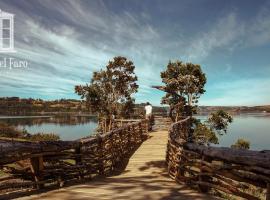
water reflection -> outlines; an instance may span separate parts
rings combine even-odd
[[[16,126],[20,129],[26,129],[29,133],[33,134],[38,132],[49,133],[54,133],[59,135],[62,140],[73,140],[88,136],[94,133],[97,126],[97,118],[92,116],[77,116],[65,115],[63,116],[19,116],[15,117],[15,116],[11,117],[3,116],[0,117],[0,121],[4,122],[10,125]]]

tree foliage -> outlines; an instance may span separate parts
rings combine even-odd
[[[198,143],[201,144],[206,145],[210,145],[210,143],[217,144],[219,143],[219,137],[227,133],[227,129],[230,123],[232,123],[233,119],[231,115],[230,115],[226,112],[222,110],[217,110],[219,111],[214,112],[209,115],[207,120],[203,123],[199,120],[195,120],[195,125],[193,135],[194,140]]]
[[[209,145],[210,143],[217,144],[218,144],[218,138],[214,130],[208,127],[207,124],[205,124],[198,122],[194,130],[193,135],[195,141],[199,144],[205,145],[205,144]]]
[[[13,126],[11,126],[5,123],[1,122],[0,123],[0,137],[17,138],[22,138],[27,136],[27,135],[26,131],[22,131]]]
[[[232,123],[233,119],[231,115],[230,115],[226,112],[222,110],[218,110],[218,111],[211,113],[206,123],[209,124],[209,127],[214,130],[216,130],[219,135],[224,135],[222,134],[227,133],[227,130],[229,123]]]
[[[249,149],[250,147],[250,142],[249,141],[242,138],[240,138],[234,143],[236,144],[231,145],[231,148],[242,149]]]
[[[170,107],[170,115],[174,122],[179,119],[179,115],[186,116],[190,116],[196,111],[194,106],[198,101],[199,97],[205,92],[204,87],[206,80],[206,76],[202,71],[200,65],[189,63],[184,63],[180,61],[174,62],[169,62],[165,71],[161,72],[162,81],[165,85],[162,89],[167,93],[162,99],[162,104],[168,104]]]
[[[118,56],[108,63],[105,70],[101,70],[97,72],[94,72],[91,80],[90,84],[82,85],[75,86],[75,92],[82,97],[81,98],[86,100],[88,107],[94,112],[98,113],[99,117],[103,117],[109,119],[110,122],[114,115],[124,117],[128,116],[133,109],[132,109],[134,102],[134,100],[131,95],[137,92],[138,86],[136,82],[137,81],[137,77],[134,72],[135,67],[132,61],[126,60],[128,59],[124,57]]]
[[[161,103],[170,105],[170,116],[173,121],[178,121],[180,117],[184,117],[188,116],[191,117],[190,129],[189,133],[190,133],[189,137],[195,141],[200,144],[208,145],[211,143],[218,144],[219,140],[219,137],[227,132],[228,125],[233,121],[232,117],[226,112],[222,110],[215,112],[210,114],[207,120],[203,123],[196,119],[192,117],[196,112],[197,108],[197,104],[200,97],[205,91],[204,87],[207,81],[206,76],[199,65],[191,63],[184,63],[180,61],[174,62],[169,62],[165,71],[161,72],[162,82],[166,85],[162,86],[155,87],[166,92],[166,95],[162,99]]]

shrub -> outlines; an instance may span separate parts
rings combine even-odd
[[[59,141],[60,139],[59,135],[52,133],[37,133],[32,135],[31,135],[29,139],[29,140],[34,141]]]
[[[17,138],[23,138],[25,133],[26,132],[23,132],[14,127],[2,122],[0,122],[0,137],[4,137]]]
[[[242,149],[249,149],[250,147],[250,142],[249,141],[242,138],[238,139],[235,143],[236,144],[231,145],[231,148]]]

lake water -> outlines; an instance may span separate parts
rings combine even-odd
[[[59,135],[61,140],[73,140],[88,136],[94,133],[97,126],[97,121],[96,117],[90,116],[34,116],[0,116],[0,122],[2,121],[9,124],[17,127],[20,129],[25,129],[32,134],[40,132],[45,133],[54,133]]]
[[[250,141],[250,149],[255,150],[270,150],[270,114],[264,113],[253,113],[251,114],[246,114],[234,115],[233,117],[233,121],[229,126],[227,133],[219,138],[219,146],[229,147],[234,143],[240,138],[243,138]],[[198,118],[203,120],[207,118],[206,116],[198,116]]]
[[[89,117],[85,116],[77,117],[66,116],[64,117],[42,116],[37,116],[31,117],[27,116],[23,117],[14,117],[0,116],[0,120],[12,125],[16,126],[21,129],[25,128],[28,132],[33,133],[41,132],[48,133],[55,133],[60,135],[61,140],[73,140],[93,134],[97,126],[97,119],[94,117]],[[233,123],[229,126],[228,133],[220,138],[220,142],[219,146],[226,146],[228,147],[232,144],[239,138],[244,138],[250,141],[251,149],[258,150],[270,149],[270,114],[259,113],[261,114],[247,114],[235,115]],[[205,119],[207,116],[199,116],[200,119]]]

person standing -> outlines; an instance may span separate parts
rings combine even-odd
[[[147,101],[145,108],[145,114],[146,120],[147,118],[149,122],[149,126],[148,130],[151,131],[152,129],[153,124],[154,126],[154,119],[152,113],[152,107],[150,103],[148,102]]]
[[[150,103],[148,102],[147,102],[145,107],[145,111],[146,115],[145,114],[147,120],[148,119],[151,117],[152,113],[152,107]]]

